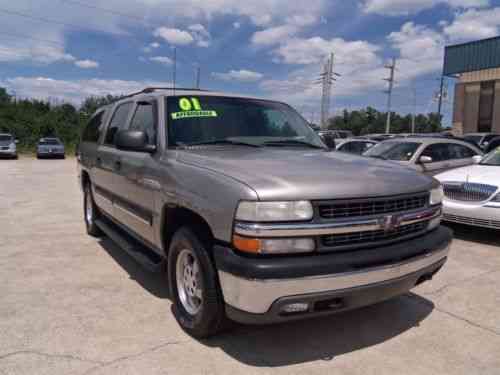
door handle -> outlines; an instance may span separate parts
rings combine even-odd
[[[96,165],[99,166],[102,164],[102,159],[99,157],[97,157],[96,160]]]
[[[117,170],[121,169],[122,164],[120,160],[116,160],[114,164],[115,165],[115,169]]]

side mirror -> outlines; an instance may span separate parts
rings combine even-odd
[[[426,156],[422,156],[419,158],[419,162],[422,164],[426,164],[434,162],[433,161],[432,157]]]
[[[476,155],[472,157],[472,160],[474,164],[478,164],[482,161],[483,157],[479,155]]]
[[[18,144],[19,142],[19,140],[17,139],[15,139],[15,144]]]
[[[156,150],[156,146],[148,144],[148,138],[146,133],[142,131],[137,131],[121,130],[116,133],[115,138],[115,144],[118,149],[129,151],[140,152],[154,153]]]

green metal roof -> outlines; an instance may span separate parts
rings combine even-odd
[[[447,46],[445,49],[445,54],[443,74],[446,76],[454,75],[462,73],[500,67],[500,37],[486,39],[457,45]]]

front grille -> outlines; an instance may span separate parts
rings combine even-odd
[[[1,146],[0,149],[3,150],[9,150],[9,146]]]
[[[474,202],[479,202],[484,201],[491,197],[497,190],[497,186],[476,183],[462,182],[447,182],[443,184],[444,193],[446,197],[451,200],[459,201]]]
[[[448,214],[443,214],[443,220],[451,222],[454,222],[462,224],[485,227],[489,228],[500,229],[500,221],[475,218]]]
[[[403,197],[398,197],[371,199],[370,200],[364,199],[343,200],[319,203],[318,208],[320,217],[324,219],[336,219],[385,214],[413,210],[423,208],[427,205],[429,197],[428,193]]]
[[[423,231],[427,228],[429,221],[415,223],[401,226],[391,231],[378,230],[370,231],[365,231],[356,233],[338,234],[326,235],[321,237],[321,242],[324,247],[332,248],[339,247],[345,247],[353,245],[373,244],[379,242],[383,242],[392,241],[412,234],[416,234]]]

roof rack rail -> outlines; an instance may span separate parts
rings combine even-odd
[[[126,95],[120,98],[120,99],[132,97],[136,95],[143,94],[148,94],[158,90],[181,90],[198,91],[205,92],[210,90],[194,88],[171,87],[147,87],[143,89],[143,90]]]

